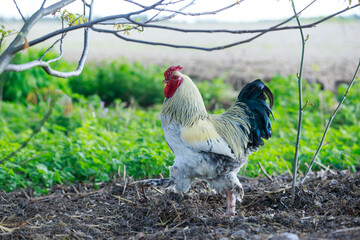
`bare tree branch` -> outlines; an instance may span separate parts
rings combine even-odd
[[[164,7],[162,8],[164,9],[159,10],[155,15],[148,20],[147,19],[146,23],[151,22],[162,12],[164,11],[162,10],[166,10],[165,9],[171,2],[170,3],[166,3]],[[195,0],[191,1],[194,2],[194,1]]]
[[[239,0],[234,3],[222,8],[212,11],[203,12],[191,13],[186,13],[181,11],[181,8],[180,10],[162,9],[156,7],[152,8],[152,10],[156,10],[160,12],[169,12],[186,16],[195,16],[210,15],[214,15],[220,12],[224,11],[237,5],[244,1],[245,0]],[[149,7],[136,2],[131,0],[124,0],[126,1],[137,5],[138,6],[142,7],[144,9],[148,9]],[[189,6],[193,4],[194,1],[192,1],[190,5],[189,3]]]
[[[182,0],[174,1],[170,0],[169,4],[177,4],[181,2],[184,2],[186,0]],[[160,5],[164,5],[169,3],[165,3],[164,4],[160,4]]]
[[[90,8],[90,4],[87,3],[86,0],[82,0],[82,1],[85,6]],[[85,11],[84,14],[85,16]]]
[[[172,19],[173,18],[178,15],[175,13],[172,14],[168,16],[166,16],[159,18],[153,19],[150,21],[145,22],[147,23],[154,22],[158,22]],[[194,4],[195,0],[191,1],[190,3],[179,9],[179,11],[182,11]]]
[[[37,44],[42,42],[48,39],[63,33],[72,31],[83,28],[88,28],[97,23],[116,19],[126,19],[134,15],[138,15],[147,11],[150,10],[158,5],[165,0],[162,0],[150,6],[149,5],[149,9],[144,9],[137,11],[131,12],[127,14],[122,14],[112,15],[96,19],[96,20],[89,21],[85,23],[72,26],[52,32],[37,39],[30,41],[29,44],[30,47]],[[7,50],[9,54],[10,53],[14,54],[19,51],[22,50],[22,45],[18,46],[9,46]],[[65,5],[65,6],[76,0],[63,0],[60,2],[70,2]],[[64,6],[60,6],[62,7],[55,9],[52,11],[50,13],[62,8]],[[0,63],[0,73],[2,72],[1,65]],[[5,52],[1,55],[0,54],[0,59],[1,61],[1,57]],[[48,15],[49,13],[45,14]]]
[[[294,29],[299,28],[298,26],[288,27],[279,28],[279,26],[283,25],[288,22],[295,18],[296,16],[300,14],[313,4],[317,0],[314,0],[311,2],[304,8],[296,14],[291,17],[280,23],[274,28],[274,26],[267,29],[247,30],[237,30],[217,29],[213,30],[205,29],[189,29],[177,28],[165,26],[153,25],[136,22],[129,18],[129,22],[133,24],[136,24],[143,27],[153,28],[157,28],[166,30],[170,30],[188,33],[230,33],[235,34],[256,33],[261,33],[267,31],[283,30],[288,29]],[[230,4],[227,8],[231,6]]]
[[[155,22],[163,21],[168,20],[169,20],[173,18],[178,15],[175,13],[174,13],[168,16],[166,16],[159,18],[154,19],[154,17],[158,16],[159,14],[159,13],[163,10],[159,11],[151,18],[144,23]],[[176,1],[171,1],[166,3],[162,3],[158,5],[160,6],[164,6],[163,5],[167,6],[170,5],[174,5],[181,2],[183,2],[186,0],[180,0]],[[179,9],[179,11],[182,11],[194,4],[195,0],[192,0],[190,3]],[[143,8],[147,8],[145,6],[133,1],[125,0],[123,0],[128,2]],[[120,24],[126,24],[131,23],[128,21],[126,22],[117,22],[110,25]],[[100,23],[99,24],[105,25],[109,25],[111,24],[105,23]]]
[[[270,32],[274,31],[294,29],[299,29],[299,26],[278,27],[283,25],[296,17],[294,16],[281,23],[267,29],[247,30],[224,30],[220,29],[210,30],[203,30],[187,29],[173,28],[166,26],[151,25],[147,24],[146,27],[155,27],[160,29],[169,30],[179,31],[183,32],[202,33],[231,33],[235,34],[256,33]],[[96,24],[109,24],[113,25],[117,22],[110,23],[106,23],[107,20],[121,19],[119,18],[126,19],[131,15],[127,14],[121,14],[99,19],[87,23],[81,24],[63,29],[55,31],[37,39],[33,40],[29,42],[29,46],[35,45],[48,39],[64,32],[67,32],[86,27],[90,27]],[[181,48],[187,48],[200,50],[209,51],[224,49],[220,47],[208,48],[203,48],[194,46],[192,47],[180,45],[166,44],[162,43],[141,41],[139,42],[135,40],[129,39],[123,39],[123,40],[136,42],[151,45],[158,45],[170,47]],[[360,3],[352,7],[344,9],[329,16],[325,18],[327,20],[342,13],[353,9],[360,6]],[[302,25],[301,28],[312,28],[326,20],[320,20],[310,24]],[[226,48],[237,45],[246,43],[254,40],[250,38],[250,39],[238,42],[234,45],[228,46],[223,46]],[[96,28],[97,30],[109,33],[115,34],[115,32],[108,31]],[[119,22],[122,23],[133,23],[126,20],[126,22]],[[22,49],[21,48],[17,49],[13,49],[18,51]]]
[[[300,29],[299,25],[279,27],[275,28],[271,27],[267,29],[261,29],[239,30],[217,29],[190,29],[178,28],[166,26],[146,24],[129,20],[131,21],[113,22],[101,22],[97,24],[101,25],[105,25],[126,24],[136,24],[144,27],[151,28],[156,28],[160,29],[177,31],[187,33],[220,33],[241,34],[260,33],[268,30],[271,31],[278,31],[296,29]],[[337,12],[317,21],[307,24],[301,26],[301,28],[311,28],[336,16],[360,6],[360,3],[351,7],[342,10]],[[317,0],[314,0],[308,5],[303,9],[297,13],[297,15],[301,14],[305,10],[313,4]],[[295,18],[295,15],[281,23],[280,26],[290,21]]]
[[[64,78],[75,76],[79,76],[82,71],[88,54],[89,44],[89,28],[84,29],[84,45],[83,49],[82,54],[78,63],[78,65],[75,71],[69,72],[63,72],[57,71],[52,69],[49,65],[44,67],[43,65],[43,68],[48,74],[54,76]],[[93,10],[93,4],[94,0],[91,0],[91,4],[88,4],[89,10],[89,16],[88,18],[90,22],[92,20]],[[84,3],[86,6],[85,2]]]
[[[295,12],[294,16],[293,16],[282,22],[278,24],[267,29],[262,30],[260,33],[254,36],[244,40],[231,43],[230,44],[207,48],[203,47],[188,45],[180,45],[172,44],[157,42],[153,42],[128,38],[124,36],[123,36],[116,31],[112,30],[102,29],[91,27],[92,30],[99,32],[107,33],[111,33],[115,35],[117,37],[123,40],[133,42],[151,45],[155,45],[171,47],[176,48],[183,48],[199,50],[208,51],[220,50],[228,48],[253,41],[255,39],[281,26],[290,21],[303,11],[313,4],[316,0],[314,0],[298,13]],[[171,30],[175,30],[165,26],[158,26],[158,28],[166,29]],[[131,21],[135,24],[137,23],[135,22],[129,18],[127,19]],[[148,25],[143,25],[139,25],[143,27],[150,26]],[[155,27],[157,25],[150,25]]]
[[[165,0],[160,0],[149,6],[145,6],[132,0],[126,0],[142,8],[142,9],[125,14],[120,14],[108,16],[96,19],[89,18],[88,22],[60,29],[36,39],[28,42],[29,46],[33,46],[48,39],[60,34],[62,35],[49,49],[49,50],[60,41],[60,54],[58,58],[46,62],[41,59],[19,65],[9,64],[14,54],[23,48],[22,43],[31,27],[42,17],[76,0],[63,0],[45,9],[43,7],[46,1],[44,1],[41,8],[25,23],[23,28],[18,37],[17,41],[14,40],[0,57],[0,73],[4,71],[22,71],[37,66],[41,66],[48,74],[59,77],[66,77],[80,75],[87,55],[88,47],[88,33],[89,29],[97,32],[110,33],[123,40],[133,42],[144,44],[164,46],[176,48],[183,48],[207,51],[221,50],[242,44],[250,42],[267,33],[273,31],[304,28],[308,28],[313,27],[339,14],[359,6],[360,4],[342,10],[310,24],[302,26],[283,26],[313,4],[317,0],[314,0],[303,9],[284,21],[266,29],[244,30],[238,30],[216,29],[212,30],[206,29],[189,29],[177,28],[161,25],[148,24],[150,23],[171,17],[180,14],[194,16],[217,13],[226,10],[245,0],[238,1],[230,5],[211,12],[195,13],[185,13],[181,11],[192,4],[194,0],[190,1],[190,3],[178,10],[167,9],[166,7],[177,3],[184,2],[183,0],[165,2]],[[118,32],[126,30],[111,30],[95,27],[95,25],[102,25],[115,24],[108,21],[120,20],[121,18],[128,24],[134,25],[130,29],[157,28],[170,31],[174,31],[198,33],[228,33],[235,34],[258,33],[256,35],[243,40],[223,45],[212,47],[206,47],[191,45],[185,45],[165,43],[153,41],[139,40],[134,39],[123,36]],[[80,59],[76,70],[68,73],[60,72],[55,70],[50,67],[49,63],[56,61],[62,57],[62,41],[65,36],[64,34],[81,28],[85,28],[84,35],[84,46],[82,55]],[[171,16],[159,17],[157,13],[153,18],[145,22],[138,22],[133,20],[132,17],[142,14],[151,10],[157,10],[159,12],[165,11],[172,12]],[[89,4],[82,0],[84,6],[89,7],[93,4]],[[130,30],[127,28],[126,31]]]
[[[16,52],[20,51],[23,47],[23,43],[29,32],[36,23],[43,17],[75,1],[76,0],[62,0],[46,8],[41,8],[35,13],[27,20],[15,39],[11,42],[7,49],[0,55],[0,74],[4,71],[14,56]]]
[[[63,72],[55,70],[51,68],[50,63],[57,61],[61,58],[63,53],[62,48],[62,43],[65,36],[66,32],[62,34],[62,37],[53,44],[43,55],[39,60],[32,61],[27,63],[17,65],[15,64],[9,64],[5,70],[11,71],[15,71],[17,72],[22,71],[38,66],[42,67],[46,73],[52,76],[64,78],[76,76],[80,75],[84,66],[86,58],[88,54],[89,44],[89,28],[84,28],[84,41],[82,54],[77,67],[75,71],[67,72]],[[47,61],[42,60],[45,55],[59,40],[60,42],[60,54],[57,58]],[[92,20],[93,4],[93,0],[88,5],[90,9],[89,12],[89,16],[88,18],[90,22]],[[86,5],[85,1],[84,3],[85,7]],[[62,26],[64,26],[63,23],[62,21]]]

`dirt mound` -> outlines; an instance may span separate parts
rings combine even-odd
[[[245,192],[244,202],[237,205],[238,213],[235,217],[226,216],[225,198],[210,191],[204,182],[197,182],[187,194],[181,195],[168,190],[149,188],[145,189],[119,179],[110,183],[102,184],[95,190],[91,184],[77,184],[70,186],[58,186],[50,190],[48,195],[34,197],[32,191],[28,190],[0,194],[0,230],[0,238],[5,239],[158,239],[296,239],[360,239],[360,176],[343,171],[327,171],[312,175],[303,188],[298,189],[294,208],[290,208],[290,186],[291,176],[281,174],[272,181],[265,178],[251,178],[241,177]]]

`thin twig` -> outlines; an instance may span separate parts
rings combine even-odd
[[[311,170],[312,167],[322,147],[327,133],[334,118],[344,101],[345,101],[346,97],[352,86],[358,77],[357,76],[359,70],[360,64],[360,59],[356,69],[356,70],[351,82],[348,87],[342,99],[339,103],[337,107],[331,116],[327,124],[323,135],[317,150],[316,151],[308,168],[303,178],[301,179],[300,184],[304,184],[303,183]]]
[[[146,23],[152,22],[162,11],[166,9],[166,7],[171,3],[169,2],[170,3],[165,3],[165,5],[162,10],[161,8],[155,15],[145,22]]]
[[[174,203],[173,202],[171,203],[177,215],[178,221],[179,223],[181,221],[181,217],[178,211],[177,210],[177,209]]]
[[[0,160],[0,164],[2,164],[2,163],[16,155],[19,151],[26,147],[27,145],[34,136],[39,132],[46,121],[50,116],[52,112],[54,104],[55,104],[55,96],[51,99],[49,109],[48,111],[40,122],[37,126],[33,131],[32,133],[28,138],[28,139],[23,142],[23,144],[14,151],[12,152],[7,156]]]
[[[16,0],[13,0],[14,3],[19,13],[20,14],[23,21],[26,22],[26,20],[21,11],[16,2]]]
[[[273,181],[272,177],[268,174],[259,161],[257,162],[261,170],[267,178],[271,181]]]
[[[56,61],[57,61],[61,58],[63,54],[62,48],[63,42],[64,37],[65,39],[66,33],[66,32],[62,34],[60,38],[53,43],[43,54],[39,59],[41,62],[43,59],[50,50],[59,42],[60,42],[60,53],[58,57],[54,59],[47,61],[49,63]],[[62,19],[62,30],[64,27],[64,19]]]
[[[114,197],[122,201],[125,201],[129,203],[136,204],[136,203],[132,201],[121,197],[116,195],[111,195]]]
[[[298,26],[294,26],[284,27],[280,28],[279,26],[281,26],[289,22],[294,19],[296,15],[294,15],[289,18],[285,20],[274,26],[265,29],[239,30],[219,29],[191,29],[179,28],[167,26],[149,24],[145,23],[137,22],[128,17],[128,21],[124,22],[101,22],[97,23],[100,25],[104,25],[127,24],[135,24],[139,26],[150,28],[159,28],[159,29],[175,31],[187,33],[221,33],[238,34],[261,33],[268,31],[275,31],[282,30],[295,29],[299,28]],[[296,14],[300,14],[312,5],[312,4],[316,2],[316,0],[314,0],[311,2],[305,7],[300,11]]]
[[[287,169],[288,174],[291,176],[291,172],[285,160],[282,156],[279,156],[282,160]]]
[[[295,188],[297,173],[298,158],[300,141],[301,136],[302,120],[303,113],[302,100],[302,75],[304,58],[305,48],[305,40],[300,21],[298,15],[296,15],[296,11],[294,2],[295,1],[291,0],[291,3],[293,11],[296,16],[296,20],[299,27],[302,43],[302,51],[301,58],[300,67],[298,75],[298,80],[299,102],[299,111],[298,120],[297,133],[295,150],[295,154],[293,166],[293,179],[292,183],[291,200],[292,206],[294,205],[295,197]]]
[[[162,21],[169,20],[175,17],[176,15],[177,17],[177,13],[174,13],[168,16],[163,17],[154,19],[151,20],[153,21],[148,21],[145,23],[153,22],[151,23]],[[183,7],[178,10],[181,11],[182,11],[189,7],[195,3],[195,0],[191,1],[190,3]]]
[[[87,7],[90,7],[91,4],[89,4],[84,0],[82,0],[83,4]],[[85,13],[84,14],[85,16]]]
[[[146,200],[150,200],[149,199],[146,194],[145,187],[143,184],[141,187],[143,195]],[[135,184],[136,190],[137,188]],[[139,197],[139,199],[140,199],[140,198]]]
[[[127,187],[128,181],[126,177],[126,165],[124,165],[124,172],[123,176],[124,186],[123,190],[122,195],[124,195]]]
[[[45,4],[47,0],[44,0],[40,8],[43,9]]]
[[[117,37],[123,40],[133,42],[144,44],[153,45],[164,46],[176,48],[182,48],[199,50],[208,51],[221,50],[232,47],[242,44],[250,42],[271,31],[283,25],[291,20],[295,17],[297,13],[295,11],[295,15],[286,20],[267,29],[254,36],[244,40],[231,43],[230,44],[207,48],[206,47],[202,47],[190,45],[179,45],[166,43],[149,41],[139,40],[128,38],[124,36],[123,36],[116,31],[104,29],[100,29],[93,26],[92,25],[91,29],[98,32],[109,33],[113,34]],[[125,18],[127,19],[134,24],[137,24],[141,26],[145,27],[148,25],[143,25],[134,21],[129,18]],[[302,11],[308,7],[316,1],[317,0],[314,0],[302,10]],[[158,28],[168,28],[163,26],[162,26]]]
[[[211,11],[204,12],[190,13],[186,13],[182,11],[184,9],[176,10],[167,9],[165,8],[161,9],[156,7],[152,8],[152,10],[156,10],[160,12],[169,12],[186,16],[198,16],[209,15],[213,15],[231,8],[239,4],[245,0],[239,0],[229,5],[219,9]],[[129,0],[124,0],[126,1],[134,4],[144,9],[148,9],[149,7],[133,1]],[[191,4],[195,1],[192,1],[190,5],[193,5]],[[163,3],[162,5],[164,5]]]
[[[135,188],[137,195],[138,200],[142,199],[140,197],[139,191],[137,185],[135,185]],[[146,192],[143,192],[145,196],[146,196],[145,193]],[[144,190],[143,189],[143,191],[144,191]]]

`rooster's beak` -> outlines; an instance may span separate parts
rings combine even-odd
[[[170,81],[166,79],[165,78],[162,82],[162,84],[165,84],[166,82],[166,84]]]

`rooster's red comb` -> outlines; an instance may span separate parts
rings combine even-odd
[[[164,73],[164,75],[165,79],[169,79],[168,78],[172,73],[176,71],[181,71],[179,70],[183,69],[183,67],[179,65],[177,66],[172,66],[167,69]]]

